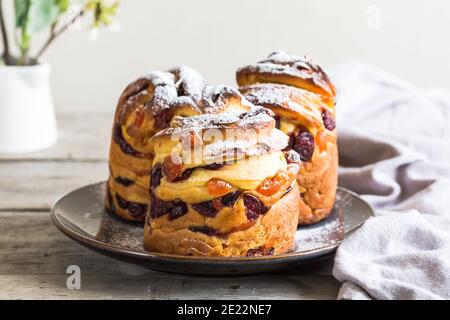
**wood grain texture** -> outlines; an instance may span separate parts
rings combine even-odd
[[[50,209],[52,205],[60,197],[73,190],[88,184],[106,180],[108,175],[108,167],[106,162],[73,162],[65,161],[61,162],[45,161],[6,161],[0,162],[0,210],[39,210]]]
[[[57,114],[58,134],[58,142],[50,149],[30,154],[14,155],[0,154],[0,160],[17,160],[79,160],[83,161],[92,160],[107,160],[110,141],[113,116],[113,110],[109,113],[78,113],[76,112]]]
[[[338,283],[332,277],[326,275],[329,264],[320,263],[277,274],[231,278],[197,277],[154,272],[94,253],[68,239],[53,226],[48,213],[24,212],[1,212],[0,217],[0,282],[1,286],[0,299],[170,299],[331,299],[337,297]],[[67,277],[66,270],[69,265],[78,265],[81,269],[81,290],[69,290],[66,286]]]

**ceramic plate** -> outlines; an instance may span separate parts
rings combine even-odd
[[[145,267],[156,271],[217,276],[229,275],[263,273],[297,266],[326,256],[334,252],[345,237],[350,233],[361,226],[373,213],[371,207],[358,196],[350,191],[339,188],[336,204],[332,215],[325,221],[313,226],[299,228],[296,235],[296,247],[292,253],[268,257],[222,258],[189,257],[148,252],[143,249],[143,225],[136,223],[130,223],[111,215],[104,210],[103,201],[105,194],[105,182],[87,186],[74,191],[60,199],[53,208],[51,213],[54,224],[65,234],[74,240],[91,249],[105,255]]]

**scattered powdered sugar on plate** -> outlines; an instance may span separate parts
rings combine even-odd
[[[351,206],[352,198],[346,193],[339,190],[335,207],[331,216],[324,221],[316,225],[305,227],[300,227],[297,232],[295,241],[296,245],[294,253],[306,252],[312,250],[319,249],[324,247],[338,245],[344,238],[349,228],[345,220],[345,210]],[[138,252],[146,252],[143,248],[143,224],[128,222],[105,212],[102,214],[100,228],[96,236],[96,240],[106,243],[115,247]],[[100,219],[100,217],[93,216],[93,218]]]
[[[332,245],[338,245],[344,238],[350,226],[346,223],[345,214],[345,210],[351,206],[352,199],[348,194],[338,191],[337,196],[336,203],[332,213],[326,220],[315,225],[299,228],[296,235],[296,247],[295,252],[299,252],[311,250]]]

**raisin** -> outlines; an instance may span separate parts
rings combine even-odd
[[[126,142],[123,136],[121,125],[117,122],[114,126],[113,133],[113,137],[114,141],[118,144],[122,151],[126,154],[135,156],[139,154],[135,149]]]
[[[261,215],[265,215],[263,214],[267,213],[268,209],[258,198],[250,194],[246,194],[245,196],[244,194],[244,205],[246,208],[247,217],[249,221],[256,221],[259,217]]]
[[[215,230],[211,228],[204,226],[200,227],[190,227],[189,230],[196,233],[201,233],[210,236],[214,236],[218,235],[218,232]]]
[[[184,202],[176,202],[170,212],[169,217],[170,220],[172,221],[177,219],[187,214],[188,210],[187,204]]]
[[[164,216],[164,215],[169,213],[173,208],[174,207],[174,203],[161,200],[154,196],[152,196],[151,203],[151,216],[154,218],[158,218]]]
[[[192,169],[188,169],[182,172],[183,173],[172,182],[179,182],[184,181],[190,178],[190,177],[195,169],[196,168],[190,168]]]
[[[128,202],[128,208],[130,215],[134,217],[135,218],[140,218],[146,215],[147,210],[148,208],[146,205],[142,204],[135,203],[131,202]]]
[[[275,249],[273,248],[262,248],[248,250],[246,257],[258,257],[269,256],[273,256],[275,253]]]
[[[117,194],[116,194],[115,198],[117,203],[121,209],[126,210],[128,209],[128,205],[127,201]]]
[[[116,177],[115,180],[117,183],[122,185],[128,187],[134,184],[134,181],[130,179],[122,177],[118,176],[120,177]]]
[[[322,117],[325,128],[330,131],[334,131],[336,128],[336,121],[334,117],[328,110],[324,109],[322,112]]]
[[[138,218],[143,217],[146,213],[148,209],[147,205],[128,201],[124,199],[116,193],[115,199],[116,197],[116,201],[121,209],[129,211],[130,215],[136,218]]]
[[[213,218],[217,216],[217,210],[215,209],[212,201],[207,201],[209,202],[205,202],[197,204],[192,205],[193,209],[195,210],[204,216],[211,218]]]
[[[236,191],[234,192],[229,194],[223,197],[222,198],[221,202],[224,206],[229,207],[233,207],[242,193],[242,191]]]
[[[300,155],[300,159],[305,162],[311,160],[314,153],[315,147],[315,141],[313,136],[309,131],[300,130],[291,137],[290,144],[293,149]]]
[[[202,167],[208,170],[218,170],[224,167],[224,164],[215,163],[213,164],[212,164]]]
[[[151,189],[153,189],[157,188],[160,184],[162,176],[162,167],[160,163],[159,163],[155,165],[151,173]]]

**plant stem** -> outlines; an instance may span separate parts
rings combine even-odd
[[[3,6],[2,0],[0,0],[0,25],[3,42],[4,51],[3,54],[3,58],[6,65],[10,64],[9,63],[10,57],[10,53],[9,42],[7,33],[5,20],[4,18],[2,4]]]
[[[38,61],[43,54],[56,38],[58,37],[70,27],[74,22],[80,18],[85,14],[85,10],[83,9],[77,13],[77,15],[72,18],[69,22],[64,25],[58,30],[56,30],[56,27],[57,23],[53,24],[51,28],[50,35],[49,37],[41,49],[37,54],[35,60]]]

